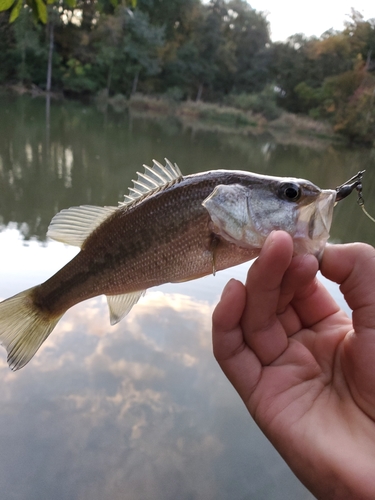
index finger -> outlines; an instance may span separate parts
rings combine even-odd
[[[275,360],[286,348],[288,344],[286,333],[277,317],[277,313],[281,286],[283,277],[291,262],[293,254],[293,240],[287,233],[279,231],[272,233],[267,239],[258,258],[250,268],[246,284],[247,296],[245,309],[241,322],[245,340],[263,364],[268,364]]]

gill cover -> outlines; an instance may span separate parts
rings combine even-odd
[[[210,195],[203,202],[203,206],[208,210],[212,223],[212,231],[224,239],[238,246],[246,248],[261,248],[267,236],[274,230],[284,230],[292,236],[294,241],[294,249],[296,254],[311,253],[319,257],[329,236],[336,194],[335,190],[321,190],[307,181],[296,179],[281,179],[265,177],[265,183],[246,186],[238,184],[217,186]]]

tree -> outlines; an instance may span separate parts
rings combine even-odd
[[[57,0],[0,0],[0,12],[9,10],[10,12],[9,22],[14,22],[18,18],[23,7],[27,7],[31,8],[33,15],[35,21],[39,21],[46,25],[48,18],[48,11],[47,6],[54,4]],[[65,0],[70,8],[74,8],[76,4],[76,0]]]
[[[190,98],[194,97],[198,102],[201,98],[204,90],[206,97],[211,98],[220,88],[221,75],[224,67],[230,58],[229,51],[225,52],[226,42],[223,30],[224,24],[224,18],[227,12],[226,5],[223,0],[213,0],[206,5],[201,5],[190,18],[190,29],[187,36],[167,62],[165,69],[166,77],[171,86],[177,86],[183,89],[183,93]]]
[[[46,51],[41,42],[41,26],[35,27],[29,8],[24,8],[20,13],[18,21],[14,27],[15,43],[13,52],[16,69],[17,79],[21,84],[28,84],[40,80],[40,75],[39,70],[41,61],[45,62],[46,58]]]
[[[130,15],[127,9],[122,8],[121,15],[124,16],[127,29],[123,44],[123,51],[126,56],[127,63],[126,66],[126,72],[133,76],[133,80],[131,93],[134,94],[137,90],[138,82],[141,71],[147,76],[152,76],[160,72],[160,63],[159,50],[162,46],[164,42],[164,28],[155,26],[150,24],[148,15],[138,9],[134,10]]]
[[[262,58],[267,56],[266,50],[271,43],[269,29],[269,25],[264,14],[253,9],[250,6],[245,0],[231,0],[227,5],[227,14],[225,18],[226,31],[226,35],[232,42],[235,49],[236,67],[236,71],[234,79],[234,87],[237,92],[245,91],[252,92],[261,90],[267,81],[267,75],[261,70],[262,64]]]
[[[333,97],[334,106],[333,121],[335,130],[346,136],[352,141],[359,141],[373,143],[375,135],[375,77],[367,71],[365,62],[359,59],[355,68],[348,72],[336,76],[326,80],[324,86],[329,88]]]
[[[116,69],[121,62],[121,48],[124,36],[123,23],[122,18],[118,15],[102,15],[100,19],[97,27],[92,36],[95,47],[97,51],[97,57],[96,62],[99,68],[100,68],[99,73],[104,73],[104,81],[100,82],[100,88],[104,88],[108,96],[110,94],[114,73]]]
[[[140,11],[147,13],[150,24],[164,28],[164,36],[166,42],[174,42],[178,39],[185,38],[186,34],[189,33],[191,26],[191,16],[201,4],[200,0],[138,0],[137,5]]]
[[[343,33],[350,41],[352,52],[352,57],[356,57],[360,53],[364,61],[375,57],[375,19],[372,19],[365,21],[362,15],[358,12],[352,9],[350,20],[344,24],[347,24]]]
[[[269,77],[279,89],[279,104],[284,108],[291,112],[299,112],[300,109],[298,96],[295,91],[296,86],[302,82],[306,82],[311,85],[310,73],[315,73],[307,56],[306,48],[309,41],[301,33],[289,38],[286,43],[276,43],[271,46],[269,50],[270,64]]]

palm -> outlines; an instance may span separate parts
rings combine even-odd
[[[296,429],[300,428],[301,432],[305,432],[305,427],[310,425],[309,421],[316,418],[315,413],[321,412],[322,404],[326,409],[328,401],[334,406],[337,402],[332,394],[343,394],[346,383],[342,373],[342,359],[338,353],[346,334],[349,330],[348,319],[344,313],[339,317],[327,318],[309,328],[304,328],[288,338],[288,346],[284,352],[268,366],[260,367],[260,378],[254,390],[248,394],[248,398],[245,402],[251,412],[264,430],[271,435],[279,432],[283,427],[283,435],[287,440],[290,432],[296,435]],[[338,332],[332,335],[324,332],[330,332],[336,328]],[[350,392],[345,395],[350,398]]]

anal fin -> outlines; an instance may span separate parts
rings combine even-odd
[[[110,321],[111,325],[114,325],[120,321],[129,313],[132,308],[138,301],[146,292],[146,290],[139,291],[127,294],[107,296],[107,300],[109,308],[110,314]]]

